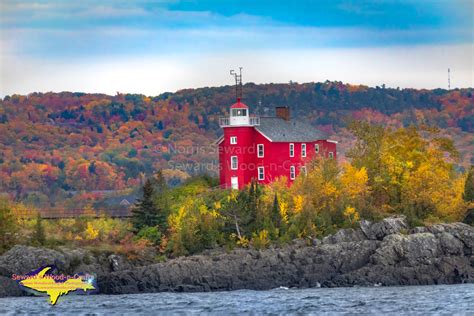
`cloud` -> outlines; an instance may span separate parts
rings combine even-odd
[[[366,84],[372,86],[385,84],[392,87],[434,88],[447,86],[447,67],[451,68],[452,87],[464,87],[473,86],[473,71],[472,56],[474,52],[474,45],[457,45],[453,46],[439,45],[427,45],[414,47],[368,48],[338,48],[254,51],[250,49],[235,52],[198,54],[188,53],[109,59],[100,59],[93,62],[80,60],[50,61],[35,59],[19,59],[10,55],[1,70],[2,81],[0,94],[27,93],[38,91],[70,91],[99,92],[113,94],[117,91],[150,95],[192,87],[215,86],[232,84],[232,79],[228,74],[228,70],[240,66],[244,66],[244,81],[260,83],[293,81],[300,82],[335,80],[357,84]]]
[[[114,58],[122,56],[138,56],[150,54],[158,55],[187,52],[193,52],[197,54],[215,52],[225,52],[250,49],[257,51],[270,49],[275,50],[356,47],[387,47],[404,45],[455,44],[469,42],[472,33],[470,29],[458,28],[403,30],[389,30],[381,31],[363,28],[280,26],[267,25],[242,27],[241,24],[231,23],[225,26],[170,28],[166,27],[131,27],[127,25],[113,25],[87,29],[65,29],[49,28],[45,29],[29,28],[11,28],[1,36],[5,49],[1,52],[27,58],[60,59],[76,58],[93,60],[99,58]],[[240,21],[245,21],[245,17],[240,17]]]
[[[255,1],[244,6],[238,1],[166,1],[141,0],[135,1],[115,0],[93,1],[31,0],[21,1],[5,0],[0,2],[0,63],[2,79],[0,89],[3,94],[53,90],[68,90],[99,91],[113,93],[117,90],[153,94],[181,88],[225,84],[229,78],[219,76],[238,62],[256,71],[254,79],[284,81],[342,80],[372,84],[383,83],[402,86],[431,87],[442,84],[438,77],[443,78],[444,68],[452,67],[460,86],[472,85],[472,53],[473,34],[472,1],[443,2],[387,1],[367,0],[361,1],[333,0],[287,2],[272,0]],[[425,74],[432,72],[430,78],[425,78],[419,65],[425,65]],[[207,64],[208,70],[201,67]]]

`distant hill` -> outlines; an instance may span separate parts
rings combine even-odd
[[[179,90],[175,93],[165,93],[155,97],[132,94],[109,95],[65,92],[59,93],[33,93],[27,96],[19,95],[6,96],[0,103],[0,191],[6,192],[18,199],[34,204],[59,203],[67,190],[117,190],[136,186],[157,169],[163,169],[170,184],[177,184],[190,175],[206,172],[216,175],[217,155],[213,142],[220,133],[218,118],[225,114],[231,104],[235,102],[234,86]],[[453,138],[462,156],[461,167],[471,164],[474,151],[474,106],[473,89],[433,90],[397,89],[345,84],[338,82],[323,83],[257,84],[249,83],[244,86],[244,102],[250,106],[252,112],[262,115],[272,115],[274,106],[289,105],[293,117],[307,121],[330,134],[332,138],[340,141],[339,148],[342,155],[354,140],[346,128],[348,122],[355,118],[395,127],[424,124],[439,127],[445,135]]]

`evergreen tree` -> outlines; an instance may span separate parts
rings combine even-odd
[[[474,202],[474,166],[471,166],[468,173],[465,184],[463,197],[466,202]]]
[[[160,169],[155,176],[147,179],[143,187],[143,194],[142,198],[138,200],[132,211],[132,223],[134,232],[137,233],[144,227],[153,227],[157,226],[161,231],[165,231],[167,228],[167,221],[169,213],[168,193],[168,189],[166,181]]]
[[[464,190],[463,197],[466,202],[474,204],[474,166],[471,166],[466,179]],[[474,225],[474,207],[470,207],[467,211],[463,220],[463,222],[467,224]]]
[[[279,227],[281,222],[281,218],[279,202],[277,194],[275,192],[274,198],[271,215],[272,219],[273,224],[274,222],[275,227]]]
[[[157,210],[154,204],[153,199],[154,190],[153,183],[150,179],[147,179],[143,187],[143,193],[142,198],[138,200],[135,206],[132,211],[132,218],[133,230],[137,233],[146,226],[153,226],[157,225]]]
[[[257,181],[256,182],[253,178],[249,186],[246,204],[246,214],[248,219],[247,223],[249,227],[253,230],[259,229],[263,226],[264,222],[264,218],[262,218],[262,212],[260,212],[262,191]]]

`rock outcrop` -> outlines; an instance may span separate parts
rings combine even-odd
[[[378,223],[363,221],[360,229],[345,229],[325,238],[320,242],[316,240],[309,242],[295,242],[281,248],[274,247],[265,250],[245,249],[236,249],[230,252],[214,251],[208,254],[177,258],[161,263],[142,266],[135,266],[122,257],[115,255],[106,256],[100,259],[96,257],[89,258],[86,263],[71,259],[73,251],[57,251],[17,246],[0,257],[0,295],[18,295],[5,278],[10,273],[26,272],[36,268],[40,265],[53,263],[64,272],[77,271],[98,273],[99,292],[110,294],[168,291],[206,291],[248,289],[263,290],[281,286],[302,288],[320,286],[327,287],[348,286],[448,284],[455,283],[474,282],[474,227],[462,223],[442,224],[409,230],[403,217],[385,219]],[[87,254],[81,254],[82,259]]]
[[[0,297],[7,296],[20,296],[22,292],[16,281],[11,280],[13,275],[23,275],[44,266],[51,265],[56,267],[56,272],[68,275],[73,275],[77,273],[87,273],[96,275],[99,278],[111,272],[129,269],[143,265],[145,262],[131,262],[124,257],[119,255],[103,253],[96,255],[85,249],[75,249],[61,248],[57,250],[17,245],[8,251],[0,257]]]

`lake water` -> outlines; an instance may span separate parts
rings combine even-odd
[[[266,291],[253,291],[245,290],[229,292],[195,293],[164,293],[121,295],[69,295],[62,297],[56,306],[50,306],[45,297],[0,298],[0,315],[9,314],[35,314],[66,315],[95,314],[100,315],[123,314],[212,314],[217,315],[240,314],[283,314],[355,314],[385,314],[389,315],[414,314],[474,315],[474,284],[457,285],[353,288],[277,289]]]

